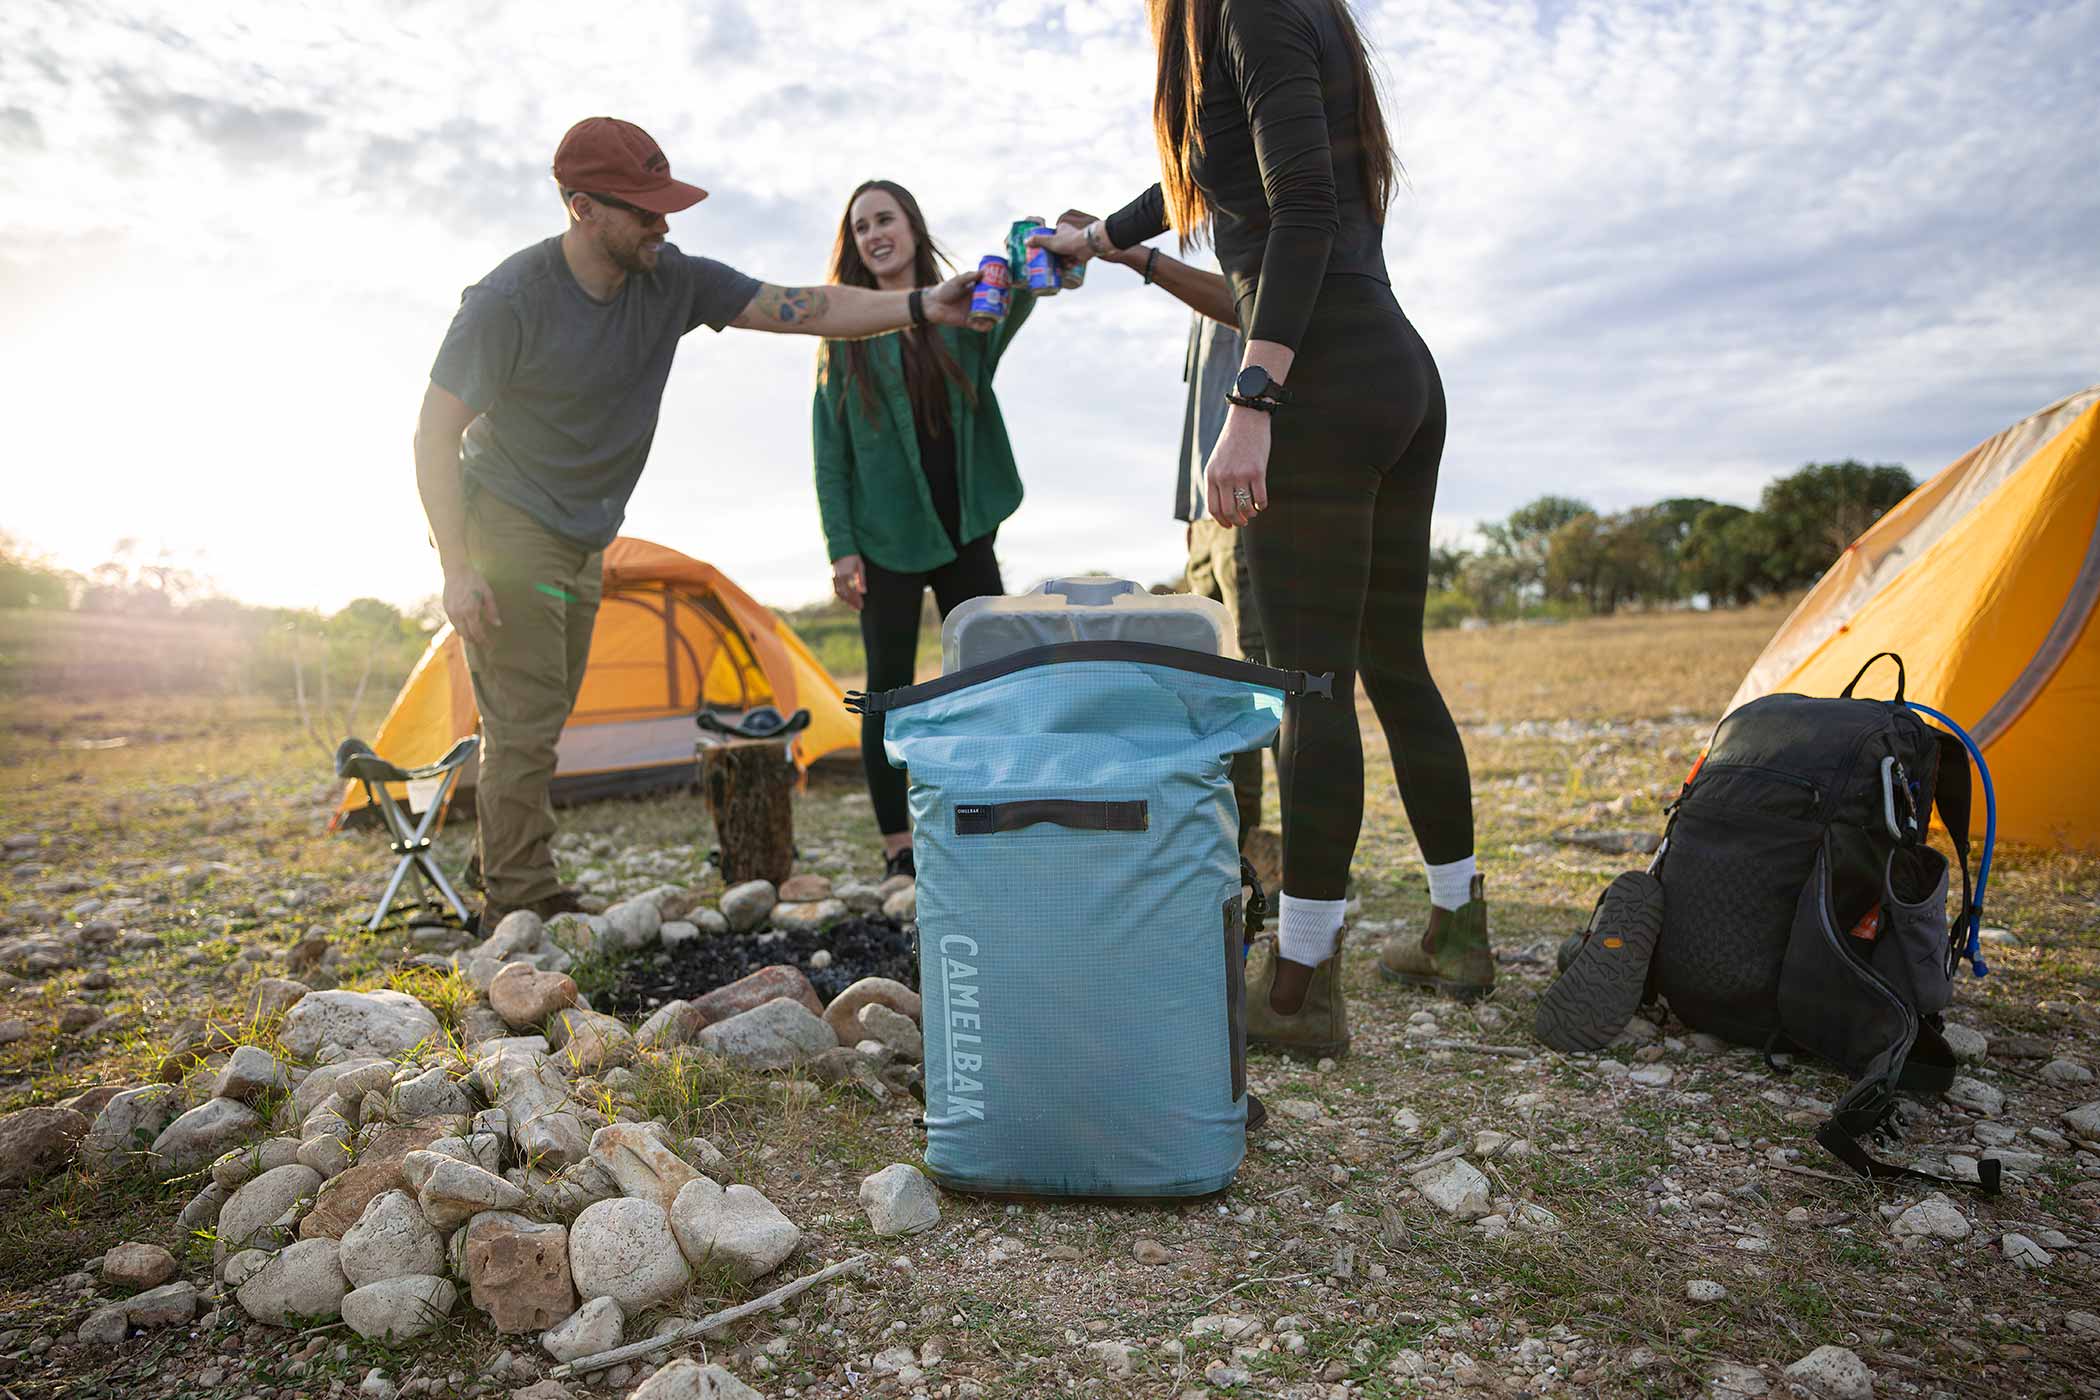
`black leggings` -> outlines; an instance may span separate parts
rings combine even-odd
[[[1334,699],[1294,699],[1287,708],[1278,751],[1286,893],[1313,900],[1342,899],[1364,812],[1364,765],[1355,698],[1359,673],[1387,739],[1403,804],[1426,863],[1447,864],[1474,852],[1470,780],[1461,738],[1426,664],[1423,629],[1432,510],[1446,428],[1446,402],[1434,359],[1385,286],[1369,278],[1338,276],[1327,279],[1287,383],[1296,400],[1274,416],[1267,482],[1271,504],[1245,533],[1254,593],[1272,667],[1335,672]]]
[[[930,585],[942,620],[959,604],[977,597],[1002,594],[1004,590],[995,551],[996,530],[962,546],[956,559],[925,574],[892,572],[863,557],[866,587],[860,618],[867,668],[866,689],[871,693],[913,684],[924,591]],[[886,836],[909,830],[907,773],[890,765],[883,750],[884,721],[880,713],[862,716],[861,743],[867,781],[880,831]]]

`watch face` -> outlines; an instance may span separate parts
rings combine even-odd
[[[1243,397],[1260,397],[1269,389],[1272,381],[1266,370],[1259,366],[1249,366],[1241,371],[1236,381],[1236,392]]]

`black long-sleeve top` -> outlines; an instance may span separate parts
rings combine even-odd
[[[1218,39],[1203,63],[1203,96],[1197,120],[1204,140],[1192,173],[1211,211],[1216,252],[1238,303],[1244,336],[1298,348],[1325,277],[1349,273],[1389,283],[1382,251],[1381,226],[1364,187],[1358,119],[1359,87],[1353,53],[1331,0],[1223,0]],[[1166,231],[1162,189],[1156,184],[1106,221],[1108,238],[1126,249]]]

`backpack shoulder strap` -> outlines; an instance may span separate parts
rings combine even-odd
[[[1950,937],[1949,968],[1951,972],[1968,948],[1970,937],[1982,915],[1972,878],[1970,855],[1970,828],[1973,795],[1969,752],[1961,739],[1941,729],[1928,727],[1939,746],[1940,756],[1933,800],[1960,862],[1962,881],[1961,915]]]
[[[1886,1055],[1838,1103],[1815,1135],[1818,1143],[1862,1177],[1874,1181],[1913,1180],[1966,1190],[1989,1198],[2000,1194],[2002,1164],[1996,1157],[1982,1157],[1978,1162],[1978,1180],[1972,1183],[1877,1159],[1859,1140],[1875,1131],[1894,1109],[1894,1097]]]

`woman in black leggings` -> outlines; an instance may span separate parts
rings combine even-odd
[[[1380,961],[1388,975],[1470,997],[1486,993],[1493,978],[1482,889],[1474,867],[1470,783],[1462,742],[1425,662],[1422,639],[1431,513],[1446,428],[1443,388],[1430,353],[1391,295],[1381,235],[1397,169],[1363,44],[1344,0],[1148,0],[1159,63],[1154,116],[1164,179],[1111,218],[1043,240],[1065,256],[1110,255],[1166,231],[1213,237],[1246,344],[1241,379],[1206,473],[1210,508],[1217,520],[1246,529],[1253,587],[1272,666],[1335,673],[1334,699],[1293,702],[1279,742],[1285,876],[1275,956],[1249,965],[1249,1036],[1307,1054],[1341,1054],[1349,1037],[1336,968],[1347,876],[1362,821],[1364,771],[1354,692],[1360,674],[1388,741],[1403,802],[1428,868],[1433,913],[1422,939],[1394,938]]]
[[[991,383],[999,358],[1033,305],[1027,290],[1016,287],[1007,318],[989,333],[932,325],[864,340],[824,343],[812,419],[817,491],[837,597],[860,614],[870,692],[912,683],[924,597],[929,586],[942,619],[963,600],[1004,592],[994,547],[998,527],[1020,503],[1021,485]],[[834,244],[831,281],[896,291],[938,284],[937,248],[913,195],[895,182],[873,180],[851,194]],[[887,875],[915,874],[907,806],[907,777],[883,757],[883,717],[869,714],[861,721],[864,768],[883,841]]]

